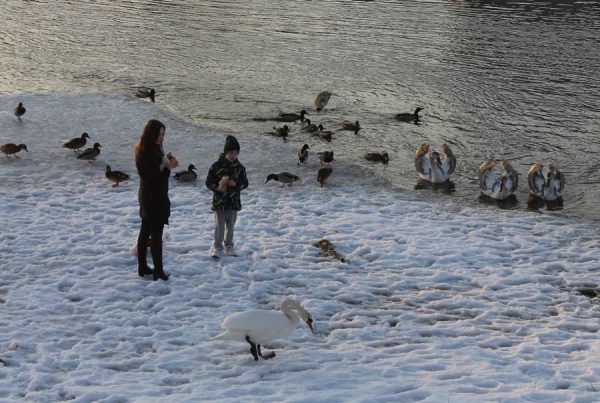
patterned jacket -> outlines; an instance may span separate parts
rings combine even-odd
[[[237,159],[232,162],[228,161],[222,153],[216,162],[212,164],[207,175],[206,182],[206,187],[213,192],[212,210],[234,210],[238,211],[242,208],[240,195],[240,191],[248,187],[248,181],[245,168]],[[230,187],[224,192],[218,191],[218,184],[223,176],[228,176],[230,180],[236,181],[236,186]]]

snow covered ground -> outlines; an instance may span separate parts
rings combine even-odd
[[[0,269],[0,400],[44,402],[67,400],[78,402],[177,401],[395,402],[600,401],[599,329],[600,308],[597,299],[584,295],[600,285],[598,268],[599,232],[597,223],[557,215],[415,201],[358,175],[348,163],[336,162],[329,182],[321,189],[314,178],[320,163],[312,156],[307,167],[296,167],[294,138],[286,144],[255,134],[237,135],[251,186],[241,194],[244,208],[238,216],[236,244],[241,256],[213,261],[208,255],[213,225],[209,192],[203,185],[207,169],[220,152],[226,135],[190,126],[159,106],[139,99],[87,94],[0,94],[0,143],[25,143],[29,150],[16,159],[0,157]],[[172,215],[166,238],[165,267],[172,277],[166,282],[137,277],[135,258],[129,253],[139,226],[133,147],[145,122],[154,116],[167,124],[165,150],[177,155],[182,170],[191,162],[200,170],[197,183],[171,182]],[[230,341],[212,341],[227,314],[253,309],[276,310],[285,297],[293,297],[309,310],[314,318],[315,334],[302,324],[291,335],[263,347],[278,354],[274,360],[254,362],[247,345]],[[84,132],[104,147],[96,163],[80,161],[61,144]],[[267,174],[281,171],[296,173],[303,179],[289,189],[265,182]],[[114,189],[104,175],[105,164],[133,175],[131,180]],[[325,237],[348,259],[344,263],[325,256],[314,244]],[[21,124],[12,115],[12,109],[21,100],[28,110]],[[311,143],[311,150],[327,149],[326,144]]]

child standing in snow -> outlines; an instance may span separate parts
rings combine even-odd
[[[211,256],[217,259],[224,254],[228,256],[235,256],[234,243],[234,227],[237,217],[237,213],[241,208],[240,191],[248,187],[248,182],[245,167],[237,160],[240,150],[240,144],[234,136],[228,135],[226,139],[223,152],[209,170],[206,180],[206,185],[213,193],[212,209],[214,213],[215,220],[214,241],[210,251]]]

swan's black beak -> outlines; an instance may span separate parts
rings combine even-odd
[[[314,329],[312,324],[313,322],[312,318],[309,318],[306,322],[308,326],[314,334]]]

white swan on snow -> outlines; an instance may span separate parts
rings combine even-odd
[[[289,334],[297,327],[300,322],[300,318],[305,321],[310,329],[314,332],[312,324],[313,321],[310,313],[294,300],[287,298],[282,301],[280,308],[282,312],[263,310],[256,310],[233,314],[227,317],[223,322],[221,326],[226,330],[212,339],[215,340],[232,340],[249,343],[251,347],[250,351],[256,361],[260,358],[267,359],[275,357],[275,352],[263,355],[261,352],[261,344],[273,340],[283,337]]]

